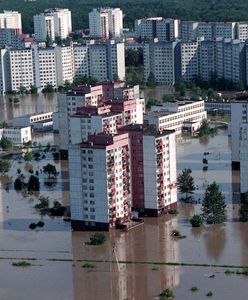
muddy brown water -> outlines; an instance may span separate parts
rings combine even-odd
[[[6,190],[6,184],[16,179],[16,171],[18,167],[28,176],[25,162],[19,163],[18,159],[12,159],[12,170],[5,176],[1,176],[0,183],[0,299],[27,300],[61,299],[88,300],[102,299],[119,300],[130,299],[135,300],[158,299],[158,294],[167,287],[173,289],[176,299],[184,300],[205,299],[208,292],[213,292],[211,299],[231,299],[242,300],[248,298],[247,286],[248,278],[240,275],[224,275],[225,270],[231,267],[209,267],[195,266],[195,264],[222,265],[231,265],[236,267],[248,265],[248,224],[233,221],[238,215],[238,205],[233,193],[238,190],[239,174],[231,172],[230,155],[230,143],[226,131],[220,131],[216,137],[202,140],[185,138],[177,146],[178,172],[185,167],[191,167],[198,189],[194,194],[195,199],[201,198],[206,185],[214,180],[219,183],[228,204],[228,219],[224,225],[204,226],[199,229],[192,229],[188,221],[194,213],[200,211],[200,205],[179,203],[179,215],[145,219],[144,225],[136,228],[127,233],[115,231],[106,234],[107,240],[103,246],[91,246],[84,244],[89,240],[91,232],[71,232],[69,224],[59,218],[41,217],[34,208],[39,195],[50,196],[50,202],[58,200],[66,205],[69,205],[67,162],[54,162],[48,154],[45,160],[32,162],[33,170],[39,170],[49,162],[55,164],[59,174],[55,186],[49,187],[44,184],[46,175],[40,174],[41,188],[40,193],[31,195],[15,191],[11,183]],[[13,260],[32,259],[32,267],[21,268],[12,266]],[[45,227],[32,231],[27,226],[32,222],[37,222],[42,219],[45,223]],[[208,152],[209,169],[206,173],[202,169],[203,152]],[[187,238],[178,240],[170,235],[173,229],[179,230]],[[38,141],[53,141],[54,136],[50,133],[37,136]],[[84,260],[91,260],[94,268],[83,268]],[[163,265],[167,263],[188,263],[192,266]],[[192,286],[197,286],[199,290],[194,293],[190,291]],[[116,256],[112,251],[115,243]],[[119,268],[116,260],[120,261]],[[214,274],[214,278],[208,277]]]

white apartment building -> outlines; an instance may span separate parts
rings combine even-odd
[[[55,37],[59,37],[62,39],[64,39],[68,37],[70,32],[72,31],[71,14],[70,10],[66,9],[59,8],[55,8],[53,9],[49,9],[45,10],[45,12],[39,15],[35,15],[33,18],[34,24],[34,32],[36,40],[41,42],[42,41],[46,41],[47,39],[47,35],[53,42],[55,39]]]
[[[234,39],[236,36],[236,23],[234,22],[205,22],[185,21],[181,21],[181,39],[187,41],[189,40],[194,41],[198,38],[204,38],[207,40],[213,40],[217,38],[229,38]]]
[[[156,216],[160,214],[161,212],[176,208],[177,204],[177,191],[176,184],[177,180],[176,163],[176,156],[175,133],[173,132],[164,131],[156,134],[147,132],[143,133],[143,159],[144,181],[144,200],[145,214]]]
[[[56,53],[55,48],[39,48],[38,51],[38,67],[37,65],[38,72],[36,82],[36,86],[42,89],[46,87],[48,83],[49,84],[50,84],[55,88],[57,88],[57,72]],[[38,79],[39,77],[39,81],[38,83]]]
[[[98,9],[93,9],[89,14],[89,23],[90,37],[95,38],[103,38],[107,39],[110,38],[116,38],[121,36],[122,35],[123,27],[123,17],[122,12],[123,11],[118,8],[96,8]]]
[[[248,38],[248,23],[246,22],[238,22],[236,26],[237,26],[236,28],[237,34],[236,38],[240,40],[240,42],[245,42]]]
[[[57,86],[62,86],[66,81],[71,82],[73,81],[74,77],[74,62],[73,51],[73,47],[72,45],[70,46],[57,46],[55,49],[56,53],[56,57],[57,77]]]
[[[3,29],[7,28],[10,29],[17,29],[19,34],[23,33],[22,32],[22,26],[21,15],[19,12],[15,11],[9,11],[5,10],[7,11],[3,11],[3,13],[0,13],[0,28]]]
[[[240,126],[238,138],[239,138],[239,147],[240,171],[240,192],[245,194],[248,190],[248,125],[247,120],[243,122],[245,123],[241,123]],[[232,142],[233,144],[233,139]]]
[[[152,124],[156,125],[158,130],[175,130],[175,135],[181,135],[183,129],[193,132],[199,129],[203,120],[207,118],[207,113],[205,110],[204,101],[195,101],[197,102],[187,101],[184,102],[180,101],[176,101],[174,102],[166,103],[162,106],[155,106],[151,108],[152,112],[148,113],[144,118],[144,123]]]
[[[90,51],[89,55],[90,69],[90,76],[97,79],[99,81],[114,80],[118,79],[123,81],[125,78],[125,51],[123,42],[118,42],[114,40],[103,41],[91,40],[89,45]]]
[[[55,35],[54,20],[53,16],[41,14],[42,15],[36,15],[33,17],[34,27],[34,32],[36,41],[41,42],[42,42],[46,41],[48,37],[53,41],[55,40]]]
[[[160,41],[173,41],[177,38],[179,37],[179,20],[175,19],[167,19],[160,17],[154,17],[152,18],[146,18],[135,20],[135,34],[136,38],[139,38],[143,40],[152,40],[156,38]]]
[[[83,141],[87,140],[88,136],[95,133],[116,134],[118,127],[123,126],[122,116],[122,112],[111,112],[111,106],[104,106],[100,107],[85,107],[83,106],[78,108],[76,113],[69,116],[69,143],[74,144],[80,143]]]
[[[130,156],[130,149],[128,133],[124,133],[113,136],[101,134],[91,136],[87,142],[75,145],[70,145],[69,150],[70,197],[71,205],[71,225],[74,230],[108,230],[121,223],[129,221],[131,216],[131,181]]]
[[[21,145],[24,143],[26,143],[32,140],[31,135],[31,128],[30,126],[24,127],[17,127],[11,126],[13,127],[1,128],[0,131],[0,139],[3,137],[7,138],[15,145]]]
[[[89,53],[89,47],[86,45],[76,45],[78,46],[74,46],[74,67],[75,77],[85,76],[89,77],[90,75]]]
[[[214,74],[215,70],[215,43],[214,43],[211,41],[202,41],[200,45],[199,58],[200,63],[199,66],[199,74],[202,80],[206,81],[210,81],[211,77]]]
[[[43,122],[47,121],[48,123],[51,119],[52,121],[53,112],[48,112],[44,113],[40,113],[30,114],[22,116],[16,117],[13,120],[13,126],[27,127],[30,126],[32,127],[35,123],[39,122]]]
[[[150,73],[153,73],[155,77],[157,83],[167,85],[173,85],[175,82],[179,72],[176,68],[177,61],[179,60],[179,44],[176,42],[159,42],[158,41],[151,43],[145,43],[143,48],[144,66],[144,77],[147,82]]]
[[[245,99],[244,101],[232,101],[231,104],[231,147],[232,153],[231,157],[232,161],[232,168],[235,169],[239,169],[240,167],[240,142],[241,134],[240,129],[241,131],[241,126],[246,126],[242,124],[248,122],[248,103]],[[243,145],[245,136],[243,136],[242,141]],[[242,153],[242,157],[244,157],[244,153]]]
[[[75,88],[71,91],[65,94],[59,94],[58,99],[58,109],[59,137],[59,141],[61,156],[67,157],[68,146],[69,142],[69,115],[76,112],[77,107],[82,106],[97,106],[103,98],[103,91],[101,86],[91,87],[87,85]]]
[[[32,49],[10,49],[8,52],[8,56],[9,68],[7,76],[8,76],[7,85],[7,90],[10,91],[19,91],[22,86],[28,89],[29,89],[31,85],[35,85],[35,81],[34,60],[33,53]]]
[[[181,43],[181,79],[187,82],[190,82],[199,75],[199,41],[191,42],[186,42],[186,41]]]

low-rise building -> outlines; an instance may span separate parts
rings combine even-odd
[[[169,130],[167,129],[175,130],[176,135],[180,135],[184,129],[193,132],[199,129],[203,120],[208,118],[205,109],[204,101],[175,101],[173,102],[168,102],[163,105],[159,106],[152,106],[151,108],[152,112],[148,113],[144,118],[144,123],[152,124],[156,125],[158,130]]]
[[[9,126],[11,127],[1,128],[0,131],[0,139],[3,137],[5,137],[9,139],[14,145],[21,145],[24,143],[26,143],[32,140],[31,135],[31,126],[23,127],[13,126]]]
[[[25,127],[30,126],[32,127],[36,124],[34,123],[45,122],[51,122],[53,116],[53,112],[48,112],[44,113],[40,113],[30,114],[22,116],[16,117],[13,120],[13,125],[16,126],[20,126]]]

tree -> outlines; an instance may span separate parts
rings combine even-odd
[[[51,164],[48,163],[47,165],[43,167],[43,171],[46,175],[47,173],[49,177],[49,179],[51,175],[55,176],[57,175],[57,171],[55,166]]]
[[[241,199],[241,205],[239,211],[239,220],[242,222],[248,222],[248,190]]]
[[[203,220],[202,216],[198,215],[194,215],[191,219],[190,222],[193,228],[194,227],[199,227],[203,224]]]
[[[151,108],[151,106],[160,104],[158,100],[156,99],[149,99],[146,105],[148,107],[146,108]]]
[[[215,135],[217,133],[218,129],[216,128],[211,128],[207,120],[208,119],[204,119],[202,122],[198,133],[199,137],[201,137],[205,135]]]
[[[38,93],[38,89],[35,85],[31,85],[30,88],[30,93],[33,94],[37,94]]]
[[[149,77],[148,75],[147,81],[146,83],[148,87],[153,88],[156,86],[156,81],[154,73],[150,72]]]
[[[9,150],[11,149],[13,145],[11,141],[12,140],[10,140],[6,137],[2,137],[0,141],[0,146],[4,151]]]
[[[23,178],[17,177],[14,183],[14,186],[15,190],[22,190],[25,185],[22,179]]]
[[[39,191],[40,189],[40,185],[39,178],[36,176],[32,175],[29,177],[28,186],[28,191]]]
[[[174,96],[172,95],[164,95],[162,99],[164,103],[169,102],[175,100]]]
[[[11,162],[8,160],[0,160],[0,173],[4,173],[2,174],[6,173],[10,170],[11,166]]]
[[[90,242],[88,242],[88,244],[93,245],[99,245],[103,244],[106,240],[106,238],[105,234],[101,233],[97,233],[99,232],[95,233],[90,237]]]
[[[28,151],[24,154],[24,160],[27,161],[31,161],[33,158],[32,152]]]
[[[195,191],[194,178],[191,176],[192,170],[188,168],[186,168],[183,170],[182,171],[181,175],[180,173],[177,179],[177,184],[181,193],[185,193],[185,199],[187,199],[190,197],[187,195],[192,194],[193,194],[194,189]]]
[[[208,185],[206,190],[204,196],[202,204],[203,217],[208,224],[219,224],[224,222],[225,220],[225,210],[226,206],[225,202],[225,198],[219,189],[219,185],[214,181],[213,183]]]
[[[27,90],[25,86],[21,85],[20,84],[19,90],[20,94],[28,93],[27,92]]]
[[[45,93],[50,93],[54,92],[54,88],[52,84],[48,83],[47,83],[45,87],[43,88],[42,92]]]

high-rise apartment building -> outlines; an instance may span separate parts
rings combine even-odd
[[[91,40],[89,46],[90,51],[89,54],[90,76],[97,79],[98,81],[115,80],[125,80],[125,57],[124,42],[118,42],[114,40],[103,41]]]
[[[144,43],[144,77],[146,81],[151,73],[153,73],[156,80],[159,84],[172,85],[175,83],[176,79],[180,74],[179,68],[177,66],[180,59],[180,45],[176,42],[164,42],[157,41],[150,43]]]
[[[89,14],[89,24],[90,36],[93,38],[104,38],[102,39],[116,38],[120,37],[122,35],[123,27],[123,16],[122,12],[123,11],[118,8],[96,8],[98,9],[93,9]]]
[[[73,230],[106,230],[131,220],[131,186],[130,151],[130,143],[127,133],[114,135],[96,134],[89,137],[87,142],[75,145],[70,145],[69,152],[70,193],[71,201],[71,222]]]
[[[147,18],[135,20],[135,32],[136,38],[138,38],[144,40],[153,40],[156,38],[160,41],[173,41],[179,37],[179,20],[173,19],[167,19],[160,17],[155,17],[151,18]]]
[[[49,38],[53,41],[54,41],[56,37],[61,37],[59,38],[63,39],[67,38],[69,34],[72,30],[71,18],[71,14],[70,10],[66,9],[58,8],[56,8],[52,9],[45,10],[45,12],[41,14],[35,15],[33,19],[34,21],[34,31],[36,40],[40,42],[45,41]]]
[[[0,28],[3,29],[16,29],[18,32],[18,34],[22,34],[22,26],[21,15],[19,12],[15,11],[3,11],[3,13],[0,13]]]

